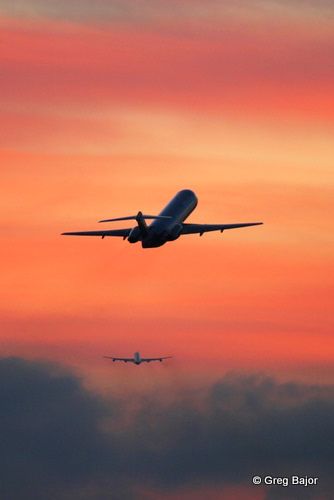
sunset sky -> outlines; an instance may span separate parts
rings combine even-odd
[[[164,391],[172,409],[184,391],[193,402],[194,395],[220,384],[248,386],[248,376],[270,376],[278,394],[276,404],[286,404],[279,388],[291,380],[306,393],[299,402],[312,397],[317,389],[328,404],[333,400],[324,389],[334,382],[333,304],[334,112],[334,8],[331,1],[191,0],[94,1],[2,0],[0,10],[1,213],[0,252],[2,265],[0,299],[2,360],[16,355],[33,369],[42,359],[46,366],[64,366],[73,377],[80,376],[81,391],[138,405]],[[161,248],[144,250],[118,238],[61,238],[62,231],[100,229],[97,220],[143,212],[157,214],[177,191],[184,188],[195,190],[200,202],[188,221],[202,223],[226,223],[263,220],[263,226],[198,236],[186,236]],[[233,473],[223,484],[210,475],[196,485],[197,498],[220,499],[276,498],[242,480],[233,480]],[[196,499],[194,481],[160,483],[144,471],[143,499]],[[174,359],[161,366],[116,366],[101,358],[105,355],[129,356],[138,349],[144,356],[173,355]],[[90,494],[70,498],[101,500],[105,498],[92,479]],[[267,398],[259,381],[251,379],[262,398]],[[142,480],[133,473],[132,483]],[[133,407],[122,411],[132,415]]]

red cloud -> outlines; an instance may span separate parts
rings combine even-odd
[[[221,32],[193,34],[146,31],[137,27],[122,26],[100,29],[64,24],[49,23],[33,24],[24,23],[15,25],[2,21],[2,93],[8,101],[24,102],[28,99],[41,104],[63,102],[96,105],[111,103],[119,104],[172,106],[207,111],[231,111],[244,113],[251,110],[258,113],[273,112],[286,112],[311,113],[315,116],[333,115],[333,104],[330,95],[334,74],[331,62],[334,49],[332,37],[314,29],[272,29],[256,24],[251,27],[234,24],[227,29],[223,27]]]

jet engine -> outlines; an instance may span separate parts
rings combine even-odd
[[[141,232],[139,227],[137,226],[138,227],[134,227],[130,232],[128,237],[128,241],[131,243],[135,243],[141,240]]]

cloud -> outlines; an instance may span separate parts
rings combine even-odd
[[[141,436],[146,454],[141,462],[142,474],[154,479],[165,487],[178,486],[199,481],[206,483],[249,483],[253,474],[288,475],[294,474],[319,476],[323,487],[330,477],[331,442],[334,437],[333,419],[334,411],[334,392],[332,388],[300,385],[292,383],[280,384],[273,379],[259,376],[228,376],[211,387],[203,402],[202,411],[198,407],[198,397],[187,398],[166,408],[149,400],[137,416],[135,431]],[[156,449],[156,443],[160,441],[163,447]],[[148,463],[152,464],[149,470],[144,465]]]
[[[80,106],[81,120],[94,108],[108,105],[106,117],[113,115],[112,107],[139,107],[156,106],[192,110],[232,112],[245,115],[250,110],[256,113],[276,109],[277,113],[298,111],[327,116],[333,112],[328,96],[333,75],[331,60],[333,49],[331,31],[320,31],[303,26],[298,29],[273,25],[247,26],[226,24],[219,33],[194,33],[190,35],[182,30],[178,33],[142,29],[121,25],[109,30],[102,30],[53,22],[15,23],[2,21],[3,66],[2,93],[7,103],[23,103],[26,110],[27,102],[58,108],[60,102],[66,118],[69,106]],[[43,126],[43,116],[37,116],[37,120]],[[72,125],[78,119],[74,114]],[[27,119],[33,121],[31,114]]]
[[[0,485],[0,497],[4,499],[64,499],[72,492],[74,498],[81,498],[80,491],[84,485],[87,492],[82,498],[87,499],[98,497],[90,495],[90,479],[102,473],[107,479],[109,473],[116,474],[116,469],[113,463],[113,442],[99,428],[101,418],[109,416],[111,412],[110,406],[84,389],[78,379],[56,366],[27,361],[17,358],[7,358],[0,361],[0,377],[2,381],[0,392],[1,408],[0,423],[2,431],[0,466],[2,479]],[[99,498],[109,498],[102,495]]]
[[[87,0],[60,0],[56,3],[49,0],[17,0],[13,3],[9,0],[2,0],[2,11],[8,15],[30,18],[42,18],[65,19],[70,21],[90,23],[94,22],[105,23],[130,22],[138,24],[161,22],[173,22],[177,24],[180,20],[197,21],[211,20],[212,23],[220,22],[228,16],[246,16],[254,17],[259,15],[271,16],[278,15],[285,17],[298,13],[300,17],[303,13],[310,14],[323,11],[327,15],[333,13],[333,6],[331,0],[323,0],[315,2],[314,0],[279,0],[266,1],[262,0],[238,0],[233,2],[233,6],[226,0],[210,0],[204,4],[201,0],[189,0],[182,2],[175,0],[138,0],[134,3],[127,0],[96,0],[93,4]]]
[[[332,442],[334,438],[334,389],[329,386],[313,386],[294,383],[280,383],[269,377],[229,375],[205,390],[199,391],[192,389],[167,395],[148,394],[121,401],[112,398],[104,399],[89,392],[75,376],[54,365],[14,358],[2,358],[0,362],[0,374],[2,382],[0,389],[2,442],[0,460],[2,475],[0,498],[65,500],[72,498],[83,500],[100,500],[110,498],[130,499],[135,498],[138,487],[168,492],[172,495],[180,489],[194,487],[223,488],[231,486],[251,486],[250,479],[253,474],[288,475],[296,474],[319,476],[319,487],[302,490],[312,498],[330,491]],[[287,498],[298,491],[267,487],[267,498]]]

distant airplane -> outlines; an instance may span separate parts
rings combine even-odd
[[[127,363],[133,363],[137,365],[139,365],[144,362],[148,362],[147,363],[151,362],[158,361],[162,362],[164,359],[168,359],[173,357],[171,356],[160,357],[154,358],[142,358],[139,352],[135,352],[133,358],[121,358],[109,356],[104,356],[104,358],[112,359],[113,362],[117,361],[121,361]]]
[[[218,230],[222,232],[228,229],[240,228],[250,226],[260,225],[263,222],[224,224],[200,224],[184,223],[184,221],[197,206],[198,200],[194,192],[188,189],[185,189],[178,192],[162,211],[159,215],[145,215],[139,211],[137,215],[110,219],[105,219],[98,222],[111,222],[125,220],[136,220],[138,226],[131,228],[94,231],[68,232],[62,233],[63,235],[86,236],[98,236],[102,237],[115,236],[122,237],[132,243],[141,242],[143,248],[159,247],[169,241],[173,241],[183,235],[192,234],[198,234],[201,236],[206,232]],[[155,219],[149,226],[145,223],[147,219]]]

